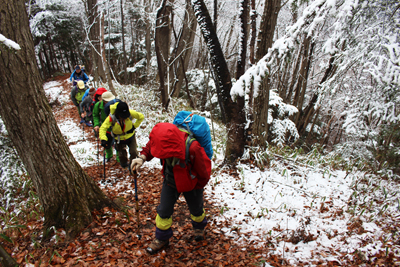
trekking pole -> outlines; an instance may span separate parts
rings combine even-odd
[[[83,137],[82,141],[83,140],[85,140],[85,138],[84,133],[85,135],[84,130],[84,123],[82,123]]]
[[[97,156],[98,168],[100,166],[99,157],[99,137],[97,137]]]
[[[105,182],[106,176],[105,163],[106,163],[105,159],[106,157],[105,148],[104,151],[103,156],[104,154],[103,159],[103,182]]]
[[[129,170],[132,175],[133,173],[135,188],[135,196],[136,208],[137,226],[137,236],[139,241],[141,239],[141,235],[139,234],[140,230],[139,213],[138,193],[137,190],[137,174],[136,167],[132,172],[130,165],[129,166]]]

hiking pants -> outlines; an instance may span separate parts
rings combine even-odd
[[[123,167],[127,167],[131,162],[131,161],[137,157],[137,146],[135,134],[132,137],[126,140],[120,140],[119,143],[117,141],[115,146],[118,153],[119,158],[121,166]],[[127,145],[129,149],[130,159],[129,164],[127,154],[126,147]]]
[[[161,198],[160,203],[157,208],[156,227],[156,238],[160,240],[168,240],[173,234],[171,227],[172,223],[172,215],[174,210],[174,206],[180,195],[180,193],[174,188],[168,185],[164,178],[161,194]],[[182,193],[184,196],[191,215],[192,224],[194,229],[204,229],[207,223],[203,206],[203,189],[196,189],[191,191]]]
[[[107,143],[109,144],[109,148],[105,149],[106,157],[107,159],[112,158],[113,154],[112,147],[114,145],[115,141],[111,134],[107,132],[106,134],[107,138]]]

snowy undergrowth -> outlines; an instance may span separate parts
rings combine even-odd
[[[372,258],[379,253],[399,255],[400,250],[395,222],[400,216],[398,197],[399,185],[391,180],[387,180],[355,170],[335,170],[329,164],[340,162],[339,158],[332,159],[332,155],[323,156],[314,150],[308,154],[289,153],[280,155],[269,152],[269,167],[262,170],[256,165],[241,162],[237,166],[239,173],[236,177],[229,175],[223,168],[213,175],[213,180],[207,186],[207,191],[211,193],[211,199],[220,206],[221,216],[214,219],[215,224],[221,227],[223,232],[239,242],[269,248],[272,254],[282,255],[291,264],[321,260],[325,262],[330,261],[342,264],[346,263],[346,258],[351,259],[356,252],[366,259]],[[392,231],[387,230],[393,224]]]
[[[204,113],[212,131],[214,153],[213,160],[214,173],[205,189],[205,196],[220,209],[220,216],[210,218],[211,223],[226,234],[244,245],[251,244],[266,248],[265,253],[281,254],[287,261],[294,265],[300,261],[307,262],[318,259],[346,264],[346,257],[351,259],[355,251],[367,259],[379,253],[393,253],[398,256],[397,233],[396,227],[400,214],[397,193],[400,189],[394,179],[383,179],[358,170],[354,164],[336,154],[322,155],[317,148],[307,154],[297,151],[270,148],[266,151],[247,153],[237,165],[238,174],[233,174],[226,169],[217,167],[223,162],[226,137],[224,126],[212,124],[208,114]],[[178,111],[185,109],[184,102],[172,99],[168,113],[163,113],[155,94],[151,89],[116,85],[119,98],[127,102],[131,108],[144,114],[145,120],[137,131],[138,150],[147,143],[149,133],[155,124],[161,122],[171,122]],[[88,141],[89,136],[83,133],[82,129],[69,118],[58,122],[59,128],[76,159],[83,167],[97,164],[97,147]],[[48,98],[57,98],[62,105],[68,104],[68,92],[62,92],[56,84],[44,85]],[[151,168],[160,168],[159,160],[155,159],[150,162],[145,162],[145,166]],[[126,186],[126,180],[116,180],[115,187]],[[116,173],[108,172],[110,178],[116,177]],[[393,231],[387,231],[389,224],[393,225]],[[104,188],[106,184],[99,184]]]

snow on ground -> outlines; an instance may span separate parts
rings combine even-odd
[[[261,170],[257,167],[241,164],[237,166],[240,171],[239,177],[228,175],[223,169],[214,174],[205,189],[207,198],[220,207],[221,216],[211,219],[227,235],[244,244],[250,244],[266,247],[272,243],[275,247],[272,253],[283,255],[292,264],[302,260],[319,259],[340,262],[335,256],[335,250],[339,259],[339,253],[353,252],[358,249],[372,255],[379,250],[384,250],[385,246],[378,239],[384,232],[373,222],[363,221],[364,233],[348,235],[348,227],[352,220],[351,216],[347,211],[347,202],[353,193],[352,186],[357,178],[357,173],[348,175],[343,171],[329,171],[319,168],[302,164],[286,164],[280,160],[273,160],[269,169]],[[89,142],[80,127],[72,120],[68,119],[59,123],[59,127],[79,164],[83,167],[97,164],[97,147]],[[172,120],[146,108],[146,103],[141,103],[147,98],[143,95],[137,99],[130,99],[126,100],[130,106],[135,106],[137,111],[144,113],[145,119],[137,133],[138,150],[147,143],[150,130],[157,122]],[[217,152],[214,158],[213,167],[220,164],[223,158],[223,146],[214,140],[212,145]],[[51,82],[45,85],[46,94],[58,96],[62,99],[66,97],[59,93],[58,85]],[[300,238],[305,236],[312,237],[306,242],[302,240],[296,244],[284,241],[290,238]],[[150,162],[146,162],[145,166],[151,168],[160,168],[159,159],[154,159]],[[367,246],[360,248],[362,240],[376,240]],[[113,186],[120,186],[125,181],[120,181]],[[113,172],[107,173],[113,178]],[[230,222],[228,228],[225,222]]]

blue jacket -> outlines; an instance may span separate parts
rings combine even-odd
[[[85,99],[89,94],[89,92],[90,88],[86,90],[82,98],[83,99]],[[96,90],[95,92],[96,94],[97,89],[94,90]]]
[[[70,77],[70,81],[72,81],[74,78],[74,81],[81,80],[83,80],[86,84],[89,79],[85,72],[81,70],[82,71],[78,74],[74,69],[74,72],[72,73]]]

